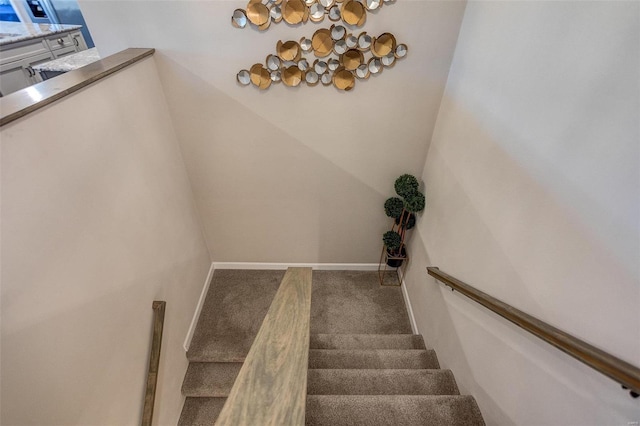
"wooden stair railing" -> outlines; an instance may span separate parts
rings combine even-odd
[[[161,346],[166,303],[165,301],[153,301],[152,308],[154,312],[152,345],[150,350],[147,380],[142,419],[141,426],[151,426],[154,408],[156,388],[158,375]]]
[[[623,388],[629,390],[632,397],[637,398],[640,393],[640,368],[637,367],[558,329],[547,323],[521,311],[441,271],[436,267],[427,267],[428,273],[454,290],[459,292],[520,327],[578,360],[621,384]]]
[[[269,426],[301,426],[305,424],[305,416],[310,323],[311,288],[312,272],[311,268],[288,268],[257,335],[252,345],[224,406],[216,422],[216,426]]]

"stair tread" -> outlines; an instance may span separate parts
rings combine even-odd
[[[225,403],[226,398],[214,398],[188,397],[185,401],[178,424],[178,426],[210,426],[214,424]]]
[[[182,387],[182,394],[188,397],[227,397],[243,364],[241,363],[214,363],[210,362],[202,363],[197,363],[191,362],[188,367]]]
[[[313,349],[426,349],[422,336],[413,334],[313,334],[310,339],[310,348]]]
[[[187,355],[188,359],[195,362],[242,362],[246,356],[274,297],[284,275],[285,270],[233,270],[215,269]]]
[[[436,354],[433,350],[414,349],[370,349],[364,350],[316,349],[311,349],[309,356],[309,369],[373,369],[438,369],[439,365]]]
[[[434,369],[310,369],[308,372],[307,395],[458,395],[459,393],[453,374],[450,370]]]
[[[311,395],[307,397],[306,426],[374,426],[378,425],[411,426],[434,426],[449,425],[480,426],[484,424],[480,411],[474,398],[468,395]]]

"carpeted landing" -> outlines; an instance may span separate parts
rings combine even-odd
[[[314,271],[311,310],[311,332],[307,395],[306,424],[334,426],[377,425],[411,426],[418,425],[483,425],[482,416],[472,396],[460,395],[452,371],[440,369],[435,352],[427,349],[421,336],[412,333],[400,287],[380,287],[377,272],[345,271]],[[222,407],[284,275],[284,271],[216,270],[187,356],[190,362],[182,387],[186,400],[178,425],[213,425]]]

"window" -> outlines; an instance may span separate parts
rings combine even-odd
[[[6,21],[21,22],[15,11],[9,0],[0,0],[0,21]]]

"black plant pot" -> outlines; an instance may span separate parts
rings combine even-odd
[[[387,257],[386,264],[390,267],[397,268],[401,266],[403,262],[406,257],[406,250],[404,246],[403,246],[400,254],[395,254],[391,253],[389,249],[387,247]]]

